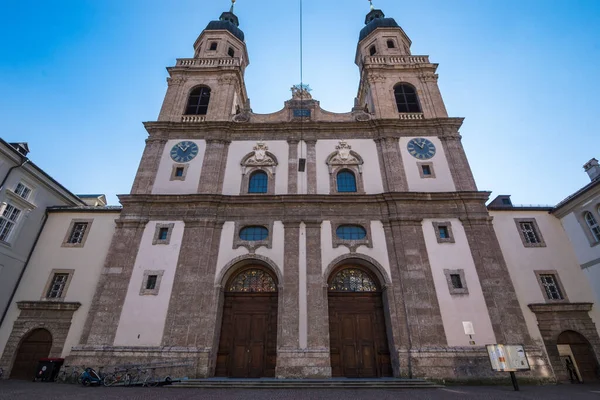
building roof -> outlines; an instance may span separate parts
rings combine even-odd
[[[90,206],[87,205],[83,206],[52,206],[47,208],[48,212],[119,212],[122,210],[122,206]]]
[[[393,18],[385,18],[385,14],[380,10],[372,10],[366,17],[365,23],[366,25],[360,32],[359,38],[359,42],[366,38],[368,35],[376,29],[382,27],[386,27],[399,28],[399,26]]]
[[[84,204],[83,200],[82,200],[53,178],[38,166],[34,163],[27,157],[23,155],[20,151],[11,144],[7,142],[0,138],[0,143],[17,155],[19,159],[23,161],[28,160],[26,165],[31,167],[48,179],[51,182],[57,186],[62,190],[69,196],[78,201],[82,204]]]
[[[554,208],[552,212],[556,212],[557,211],[571,202],[575,200],[582,195],[591,190],[600,184],[600,179],[595,179],[585,186],[576,192],[566,198],[557,204]]]
[[[205,30],[226,30],[231,33],[241,41],[244,42],[244,35],[243,31],[239,27],[239,22],[237,16],[230,11],[222,13],[219,20],[210,21]]]

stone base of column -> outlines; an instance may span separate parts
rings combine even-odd
[[[456,383],[483,384],[489,383],[493,384],[503,381],[510,382],[510,377],[508,373],[492,371],[486,347],[477,347],[452,347],[426,348],[410,351],[410,366],[413,378]],[[535,384],[556,382],[553,372],[542,349],[536,346],[525,346],[531,368],[530,371],[517,372],[517,378],[522,382]],[[405,351],[399,351],[399,357],[401,364],[401,378],[407,377],[408,373],[407,357],[409,353]]]
[[[278,352],[276,371],[276,378],[315,379],[324,379],[331,378],[331,374],[330,353],[328,349],[318,350],[297,349],[297,350],[280,350]]]
[[[210,365],[210,349],[205,349],[185,347],[164,347],[110,346],[79,346],[73,348],[70,354],[66,357],[65,365],[88,366],[95,368],[103,367],[103,372],[110,372],[115,367],[134,365],[157,365],[156,376],[169,376],[174,379],[183,377],[196,378],[205,378],[211,376],[212,372]]]

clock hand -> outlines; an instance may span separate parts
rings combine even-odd
[[[417,145],[422,149],[424,148],[425,143],[424,141],[419,144],[417,141]]]
[[[179,143],[178,142],[177,147],[183,151],[185,151],[185,149],[183,148],[181,143]]]

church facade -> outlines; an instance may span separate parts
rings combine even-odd
[[[477,188],[458,133],[463,119],[448,116],[437,82],[436,65],[426,56],[410,54],[411,41],[398,24],[379,10],[370,11],[360,35],[355,59],[361,75],[355,107],[348,113],[325,112],[302,84],[293,88],[293,96],[278,113],[260,115],[251,111],[243,74],[249,63],[243,33],[232,10],[209,24],[194,44],[194,58],[179,59],[169,70],[168,88],[158,121],[144,123],[149,135],[131,193],[119,197],[123,207],[114,223],[107,219],[113,236],[93,294],[83,315],[78,315],[78,344],[57,354],[67,355],[71,364],[102,365],[179,360],[191,362],[184,372],[188,376],[311,378],[348,377],[418,377],[457,380],[499,378],[491,370],[484,344],[524,344],[531,364],[530,379],[551,381],[566,376],[554,337],[539,334],[539,314],[575,310],[561,327],[568,331],[584,326],[593,361],[599,345],[592,291],[580,290],[581,281],[559,282],[558,275],[581,274],[571,248],[562,248],[561,236],[542,232],[546,229],[560,230],[560,224],[545,224],[547,211],[498,207],[495,225],[486,204],[490,194]],[[507,265],[516,240],[528,262]],[[540,287],[524,287],[513,283],[523,273]],[[537,315],[524,299],[530,289],[537,291],[530,302],[540,302]],[[562,269],[546,267],[557,253],[562,253]],[[9,369],[11,355],[5,348],[3,359]]]

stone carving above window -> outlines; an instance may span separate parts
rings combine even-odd
[[[339,171],[346,170],[351,171],[354,175],[356,182],[356,190],[351,192],[362,194],[364,193],[364,187],[362,175],[362,166],[364,162],[362,158],[359,154],[352,150],[352,148],[345,140],[341,140],[335,148],[337,150],[329,155],[326,161],[330,175],[330,194],[334,194],[341,193],[338,191],[337,176]]]
[[[277,158],[271,153],[267,150],[269,149],[265,142],[258,141],[254,147],[252,152],[245,156],[242,160],[241,165],[246,168],[259,167],[274,167],[278,165]]]

